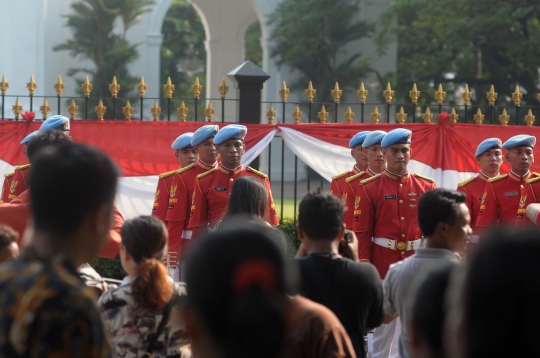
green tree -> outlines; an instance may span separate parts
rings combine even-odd
[[[285,65],[299,72],[300,76],[299,80],[291,85],[291,89],[304,89],[311,80],[317,91],[316,101],[327,101],[331,100],[330,94],[336,81],[340,84],[341,89],[358,87],[360,78],[364,76],[369,69],[365,61],[361,61],[361,54],[358,50],[353,53],[347,53],[345,47],[352,42],[368,36],[372,33],[373,26],[366,21],[358,20],[361,0],[286,0],[279,4],[275,12],[268,17],[269,25],[274,27],[272,34],[272,39],[275,45],[271,50],[271,56],[276,57],[278,66]]]
[[[246,31],[245,38],[245,60],[249,60],[258,66],[262,68],[262,51],[261,40],[262,32],[259,20],[254,22],[250,25]]]
[[[108,87],[115,75],[122,89],[117,97],[126,97],[136,86],[138,80],[129,74],[127,66],[139,56],[135,44],[131,44],[124,38],[127,32],[138,20],[138,16],[148,11],[147,6],[154,2],[149,0],[82,0],[71,5],[73,13],[66,15],[67,21],[66,26],[70,28],[74,37],[55,47],[55,51],[67,50],[75,58],[92,60],[94,68],[71,68],[68,73],[71,76],[83,73],[90,75],[93,86],[92,97],[105,99],[111,97]],[[120,35],[114,32],[114,23],[119,16],[122,21],[123,33]],[[104,100],[108,113],[106,117],[111,118],[112,100]],[[117,103],[116,118],[123,118],[121,111],[121,104]],[[89,109],[89,115],[95,119],[93,111]],[[78,79],[79,85],[83,81]],[[82,94],[80,88],[78,92]]]
[[[382,52],[389,42],[398,41],[398,67],[396,88],[396,95],[404,99],[415,82],[422,93],[422,103],[433,101],[433,93],[441,82],[448,94],[446,103],[452,103],[456,100],[453,91],[466,84],[475,93],[472,104],[487,105],[486,95],[492,83],[499,94],[497,104],[511,104],[511,95],[518,84],[524,93],[524,104],[535,104],[539,81],[540,33],[540,2],[533,0],[475,0],[396,0],[391,5],[388,11],[382,16],[377,40]]]

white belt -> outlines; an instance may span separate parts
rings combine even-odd
[[[190,230],[183,230],[181,238],[182,237],[184,239],[190,240],[192,237],[192,231]]]
[[[373,238],[373,242],[378,245],[392,250],[409,251],[415,250],[420,248],[422,244],[423,239],[422,238],[412,241],[402,242],[398,242],[395,240],[384,238]]]
[[[471,235],[470,238],[469,243],[473,243],[475,244],[479,243],[479,235]]]

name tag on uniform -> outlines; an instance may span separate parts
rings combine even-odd
[[[518,192],[507,192],[506,191],[505,196],[509,197],[514,196],[518,196]]]
[[[388,200],[394,200],[398,197],[395,195],[388,195],[383,197],[385,198],[383,199]]]
[[[227,188],[225,187],[216,187],[215,186],[214,191],[227,191]]]

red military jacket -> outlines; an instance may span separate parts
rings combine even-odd
[[[158,183],[155,194],[155,199],[152,210],[152,216],[155,216],[164,222],[165,222],[166,218],[169,198],[170,191],[174,177],[173,176],[176,171],[173,171],[165,173],[159,175]]]
[[[408,241],[415,241],[423,236],[418,224],[417,206],[422,195],[426,192],[436,188],[434,180],[415,174],[406,174],[402,176],[396,176],[385,170],[383,173],[361,181],[361,186],[357,197],[358,207],[357,212],[358,220],[353,222],[353,227],[359,242],[359,259],[363,261],[371,261],[377,268],[383,279],[390,265],[414,254],[414,250],[404,251]],[[383,238],[397,241],[396,249],[392,249],[373,244],[371,238]]]
[[[9,202],[15,198],[28,189],[28,180],[30,172],[30,163],[25,165],[17,166],[14,172],[6,174],[4,182],[2,189],[2,194],[0,199],[0,203],[5,202]]]
[[[270,217],[266,220],[273,225],[279,225],[279,221],[277,215],[271,192],[270,184],[267,175],[256,170],[250,167],[245,168],[241,166],[235,170],[230,170],[220,166],[197,176],[195,181],[193,197],[190,216],[189,228],[194,228],[202,226],[213,228],[216,224],[225,214],[231,189],[235,180],[244,176],[252,176],[264,181],[268,193],[269,208],[268,212]]]
[[[4,175],[4,180],[0,196],[0,204],[8,202],[8,195],[10,192],[10,188],[12,179],[15,173],[11,172]]]
[[[355,164],[352,170],[347,172],[342,173],[332,177],[330,189],[330,193],[336,196],[341,199],[345,202],[345,199],[343,198],[344,192],[346,185],[346,179],[352,176],[361,172],[363,172],[357,168]]]
[[[492,227],[500,225],[515,225],[518,209],[525,209],[525,186],[528,179],[539,177],[539,174],[530,172],[523,177],[520,177],[511,172],[508,174],[500,175],[494,178],[488,180],[478,215],[476,226],[479,231]]]
[[[471,218],[471,223],[470,225],[473,231],[473,234],[478,235],[476,228],[476,223],[478,216],[483,195],[486,189],[486,184],[490,178],[480,172],[477,176],[469,178],[459,183],[456,190],[465,194],[466,198],[465,204],[466,204],[469,210]]]
[[[368,170],[360,172],[350,177],[346,178],[344,189],[343,197],[346,207],[346,212],[344,221],[347,229],[352,230],[353,228],[353,222],[358,220],[358,215],[354,213],[358,208],[357,200],[360,187],[360,182],[373,176],[377,174],[372,171],[369,167]]]
[[[531,221],[527,219],[526,214],[526,209],[529,204],[536,203],[540,203],[540,175],[535,177],[527,180],[520,200],[517,212],[516,222],[516,226],[531,224]],[[537,225],[538,223],[538,215],[534,224]]]

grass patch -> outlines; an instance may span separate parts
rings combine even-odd
[[[291,219],[291,221],[294,217],[294,200],[292,199],[285,199],[283,203],[284,204],[283,213],[283,217],[286,219]],[[274,203],[276,208],[276,211],[279,218],[281,215],[281,200],[277,199],[278,200],[274,199]],[[297,200],[297,206],[296,215],[298,218],[298,208],[300,201],[301,200]]]

